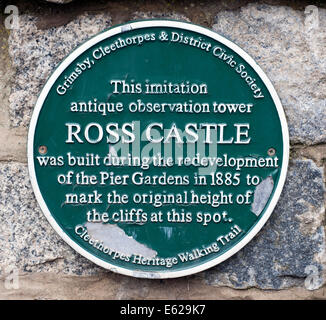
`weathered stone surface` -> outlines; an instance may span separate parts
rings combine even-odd
[[[144,19],[142,20],[151,19],[168,19],[182,21],[190,22],[189,18],[188,18],[184,15],[183,15],[173,12],[166,13],[162,12],[146,12],[136,11],[133,15],[133,20],[139,20]]]
[[[20,272],[45,271],[60,272],[80,275],[93,274],[102,271],[102,270],[76,253],[65,243],[60,238],[54,231],[38,207],[31,188],[26,165],[14,163],[0,165],[0,234],[0,271],[3,272],[9,267],[13,267],[18,268]]]
[[[0,278],[0,299],[35,299],[39,300],[50,299],[153,299],[175,299],[179,300],[184,299],[192,299],[197,300],[208,299],[212,300],[231,299],[247,299],[283,300],[286,299],[326,299],[324,289],[309,291],[303,288],[293,288],[279,291],[275,290],[262,290],[256,289],[238,290],[230,288],[209,286],[201,281],[197,278],[191,277],[176,279],[168,279],[163,281],[138,279],[129,278],[121,275],[104,275],[81,277],[50,273],[32,273],[19,276],[17,283],[19,289],[5,288],[6,282],[6,278]]]
[[[14,160],[24,162],[26,161],[26,137],[27,133],[25,128],[10,128],[10,123],[8,107],[9,103],[9,98],[11,90],[11,79],[14,72],[11,64],[11,60],[8,51],[8,41],[9,31],[5,29],[4,22],[0,16],[0,57],[1,55],[0,64],[0,99],[1,103],[0,114],[0,161]]]
[[[46,0],[47,2],[60,4],[64,4],[69,3],[75,0]]]
[[[263,69],[274,85],[280,97],[288,119],[289,130],[292,143],[314,144],[326,142],[326,40],[326,9],[313,9],[305,11],[298,11],[288,7],[283,7],[260,4],[250,4],[235,11],[223,11],[218,14],[213,29],[233,41],[250,54]]]
[[[45,30],[36,29],[37,17],[26,15],[20,15],[20,22],[21,28],[12,30],[9,40],[9,50],[16,72],[13,78],[12,90],[10,98],[10,118],[12,127],[21,126],[28,126],[30,117],[38,95],[50,74],[61,60],[76,47],[90,37],[107,28],[111,25],[111,17],[107,14],[84,14],[66,25],[59,27],[55,27]]]
[[[0,279],[0,299],[35,299],[39,300],[50,299],[146,299],[174,299],[178,300],[187,299],[199,300],[208,299],[212,300],[231,299],[258,299],[272,300],[295,299],[325,299],[325,294],[324,289],[309,291],[303,288],[293,288],[279,291],[275,290],[262,290],[256,289],[238,290],[230,288],[209,286],[196,277],[190,277],[175,279],[168,279],[161,281],[155,280],[135,279],[120,275],[105,274],[81,277],[50,273],[31,273],[29,274],[20,275],[16,282],[17,289],[12,288],[6,284],[6,276]]]
[[[325,244],[325,235],[323,223],[325,209],[324,204],[324,193],[322,169],[317,167],[313,161],[295,160],[291,165],[283,192],[275,209],[267,223],[257,236],[237,254],[222,264],[204,273],[205,278],[207,283],[220,286],[229,286],[237,288],[247,288],[254,287],[266,289],[277,289],[295,286],[306,286],[313,290],[322,286],[324,282]],[[316,273],[311,283],[307,283],[306,277],[312,274],[312,270]]]

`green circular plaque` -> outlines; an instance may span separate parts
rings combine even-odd
[[[28,148],[29,169],[34,192],[42,210],[57,233],[72,247],[81,254],[102,267],[127,275],[148,278],[167,278],[184,276],[207,269],[225,260],[238,251],[254,237],[268,219],[277,202],[285,180],[289,154],[288,130],[284,113],[279,99],[270,81],[249,55],[233,43],[208,29],[188,23],[163,20],[150,20],[130,23],[112,28],[95,36],[73,51],[59,66],[48,80],[37,101],[30,125]]]

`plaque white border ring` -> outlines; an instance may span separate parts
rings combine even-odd
[[[47,219],[54,229],[66,243],[79,253],[96,264],[109,270],[130,276],[142,278],[155,278],[159,279],[170,278],[175,278],[197,273],[212,267],[224,261],[233,255],[245,246],[258,233],[269,218],[275,207],[283,188],[285,182],[289,158],[289,140],[288,129],[285,115],[279,98],[271,82],[262,70],[248,54],[235,44],[215,32],[200,26],[194,25],[189,23],[167,20],[147,20],[145,21],[137,21],[114,27],[95,36],[84,43],[71,53],[59,66],[54,72],[46,83],[39,96],[31,119],[28,136],[27,152],[28,158],[28,167],[32,186],[38,202]],[[89,48],[103,40],[118,34],[131,30],[146,28],[150,27],[166,27],[179,28],[199,33],[218,41],[237,53],[254,69],[266,86],[276,106],[281,123],[283,140],[283,157],[279,182],[273,195],[269,205],[261,219],[257,223],[247,234],[243,239],[228,251],[218,257],[200,265],[182,270],[177,271],[155,272],[144,272],[136,270],[131,270],[116,266],[94,256],[74,242],[61,228],[52,216],[41,194],[36,178],[36,174],[34,168],[34,152],[33,148],[34,140],[34,135],[40,111],[49,92],[57,79],[61,74],[75,59]]]

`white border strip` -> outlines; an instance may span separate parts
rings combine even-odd
[[[237,45],[216,33],[206,28],[188,23],[168,20],[150,20],[134,22],[112,28],[92,38],[80,46],[65,59],[54,72],[49,79],[42,90],[37,100],[31,120],[29,129],[27,150],[29,171],[31,183],[38,202],[42,210],[49,222],[60,237],[79,253],[96,264],[106,269],[126,275],[135,277],[160,279],[167,278],[176,278],[196,273],[212,267],[224,261],[233,255],[245,246],[260,230],[269,218],[275,207],[283,188],[285,182],[289,158],[289,138],[287,122],[280,100],[271,82],[262,70],[250,56]],[[149,27],[170,27],[183,29],[199,33],[209,37],[223,44],[231,49],[241,56],[255,71],[260,77],[269,91],[276,106],[282,127],[283,143],[283,158],[279,182],[268,207],[263,216],[247,235],[243,239],[227,252],[216,258],[198,266],[192,267],[177,271],[157,272],[143,272],[115,266],[101,259],[94,256],[74,242],[60,227],[51,214],[42,196],[36,179],[36,175],[34,167],[34,152],[33,148],[34,140],[34,136],[39,114],[42,108],[44,102],[50,90],[59,76],[76,58],[94,45],[105,39],[132,29],[141,29]]]

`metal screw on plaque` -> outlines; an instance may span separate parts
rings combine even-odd
[[[38,150],[40,154],[44,155],[45,154],[47,153],[47,147],[42,145],[43,146],[40,146]]]
[[[267,152],[269,156],[274,156],[276,154],[276,150],[273,148],[269,148]]]

